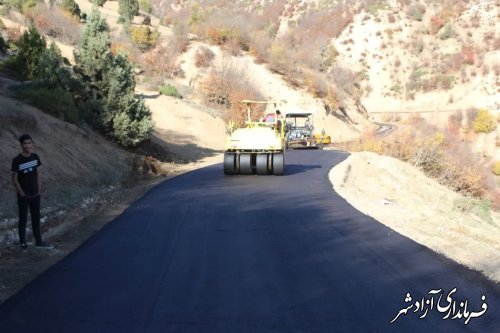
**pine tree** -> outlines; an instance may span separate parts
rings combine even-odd
[[[153,124],[151,116],[151,112],[145,104],[143,99],[137,99],[131,94],[123,96],[122,103],[128,107],[126,109],[116,115],[113,119],[113,132],[112,136],[121,144],[125,146],[135,146],[141,142],[149,138],[152,132]]]
[[[152,123],[151,112],[142,99],[135,98],[135,81],[131,66],[125,54],[120,54],[116,57],[112,55],[110,39],[108,26],[100,16],[98,11],[94,8],[87,23],[78,49],[75,53],[76,71],[82,82],[87,82],[87,88],[83,94],[84,106],[92,106],[93,113],[86,117],[97,121],[98,126],[103,132],[124,146],[134,146],[148,138],[152,130]]]
[[[118,0],[119,8],[119,16],[120,14],[119,22],[122,23],[129,23],[133,20],[134,16],[139,14],[139,5],[138,0]]]
[[[35,77],[36,81],[43,83],[45,87],[54,88],[57,86],[64,88],[69,85],[68,82],[71,77],[70,71],[64,65],[64,60],[58,47],[57,47],[53,41],[48,48],[41,54],[35,73]]]
[[[6,49],[7,49],[7,45],[3,37],[0,34],[0,53],[5,53]]]
[[[24,77],[31,80],[35,77],[35,72],[39,62],[40,57],[46,49],[46,42],[44,38],[38,32],[34,26],[31,26],[21,37],[19,43],[19,49],[18,53],[16,57],[16,61]]]
[[[60,5],[62,9],[71,14],[79,18],[81,17],[81,11],[78,4],[73,0],[62,0],[61,5]]]
[[[121,53],[113,60],[113,68],[108,74],[107,80],[110,84],[103,114],[103,122],[108,130],[111,137],[123,145],[128,146],[134,146],[148,138],[152,131],[153,124],[149,108],[145,105],[143,100],[135,98],[135,82],[132,71],[132,67],[127,58],[126,54]]]
[[[101,18],[99,11],[94,7],[88,19],[78,47],[74,52],[75,60],[75,72],[81,78],[82,82],[86,82],[91,91],[97,99],[101,99],[107,96],[108,84],[104,79],[112,64],[113,58],[111,50],[111,42],[108,25],[105,20]],[[91,96],[84,96],[85,99]]]
[[[123,102],[123,97],[129,95],[134,95],[135,86],[135,82],[132,71],[132,67],[124,53],[121,53],[113,58],[113,63],[111,69],[106,75],[105,79],[109,84],[109,89],[106,97],[105,95],[104,104],[105,108],[101,118],[102,119],[102,123],[108,131],[112,129],[113,117],[122,110],[124,110],[128,107]]]

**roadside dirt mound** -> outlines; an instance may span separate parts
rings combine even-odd
[[[454,192],[426,176],[416,168],[396,159],[367,152],[355,153],[331,170],[330,177],[334,190],[347,200],[353,207],[379,221],[397,232],[410,238],[458,262],[482,272],[491,279],[500,282],[500,217],[498,213],[492,212],[490,217],[487,209],[478,202]]]

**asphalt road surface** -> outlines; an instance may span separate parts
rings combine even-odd
[[[500,288],[477,273],[461,266],[396,233],[357,211],[334,192],[328,178],[330,168],[346,158],[348,154],[331,151],[292,151],[287,154],[285,176],[223,176],[221,164],[192,172],[165,182],[152,190],[73,253],[44,273],[21,291],[0,306],[0,332],[319,332],[500,332]],[[406,307],[407,313],[390,322]]]

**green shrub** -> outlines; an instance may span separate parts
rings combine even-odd
[[[329,45],[322,49],[321,54],[322,61],[320,67],[321,70],[326,70],[333,66],[335,64],[335,60],[339,53],[336,49],[334,45],[330,44]]]
[[[28,85],[17,91],[18,97],[25,100],[30,104],[39,108],[47,113],[65,121],[73,123],[78,122],[79,118],[78,110],[74,103],[73,98],[71,93],[58,87],[52,88],[39,87],[31,85]]]
[[[476,117],[472,123],[472,126],[475,132],[480,133],[488,133],[496,129],[497,126],[495,117],[487,110],[481,108],[478,112]]]
[[[421,4],[416,4],[418,5],[413,5],[408,8],[406,12],[406,14],[408,17],[417,21],[422,21],[423,17],[423,15],[425,12],[425,7]]]
[[[439,88],[444,89],[451,89],[453,86],[456,80],[457,79],[453,76],[449,75],[438,75],[436,78],[437,84]]]
[[[500,176],[500,161],[496,161],[493,166],[493,171],[492,169],[493,174],[497,175],[495,176]]]
[[[25,14],[32,8],[33,8],[40,2],[37,0],[24,0],[22,6],[22,13]]]
[[[72,15],[77,17],[80,18],[81,12],[81,11],[78,4],[73,0],[63,0],[60,6],[61,6],[61,8]]]
[[[6,51],[7,47],[7,45],[3,37],[1,35],[0,37],[0,53],[4,53]]]
[[[72,88],[75,84],[80,85],[75,80],[71,67],[65,63],[65,58],[63,58],[60,51],[53,41],[49,46],[41,55],[39,59],[38,65],[34,73],[34,80],[35,82],[48,88],[52,88],[59,87],[68,90],[74,91]]]
[[[2,2],[6,9],[13,9],[19,11],[22,9],[24,1],[22,0],[6,0]]]
[[[406,84],[406,89],[408,93],[411,93],[420,90],[422,87],[422,77],[428,74],[421,68],[416,68],[410,75],[409,80]]]
[[[40,56],[45,52],[46,48],[46,42],[44,37],[40,35],[36,28],[32,25],[27,31],[23,33],[19,42],[19,50],[16,56],[16,60],[20,69],[22,70],[22,74],[25,78],[30,80],[34,78],[35,72],[39,62]]]
[[[4,73],[16,80],[21,81],[25,79],[24,75],[22,74],[23,68],[20,64],[16,57],[8,57],[8,58],[1,62],[0,63],[0,72]]]
[[[139,0],[139,6],[140,10],[141,10],[149,14],[153,13],[152,12],[152,6],[149,0]]]
[[[168,84],[159,88],[160,93],[167,96],[175,97],[180,99],[184,98],[183,97],[177,90],[175,86]]]
[[[198,3],[194,2],[189,7],[190,14],[188,24],[193,28],[194,28],[205,20],[205,13],[202,7]]]
[[[114,115],[112,122],[112,131],[107,134],[123,146],[134,147],[150,137],[153,127],[153,123],[150,110],[145,104],[143,99],[136,99],[133,94],[128,94],[122,97],[122,104],[127,107]]]
[[[453,36],[454,35],[454,31],[452,26],[451,23],[447,23],[449,24],[446,24],[443,30],[439,36],[440,39],[443,40],[447,39]]]
[[[131,37],[134,44],[142,50],[146,50],[153,47],[156,43],[158,38],[158,31],[152,31],[149,27],[145,26],[138,26],[140,27],[135,27],[131,29]]]
[[[393,86],[389,89],[392,91],[396,93],[396,94],[400,94],[402,92],[402,88],[400,84],[397,84]]]
[[[134,16],[139,14],[139,4],[137,0],[118,0],[118,12],[120,16],[120,17],[118,21],[120,23],[129,23],[133,21]]]
[[[390,7],[387,3],[387,1],[379,0],[370,5],[366,8],[367,12],[372,13],[370,14],[375,14],[380,10],[386,10],[390,8]]]
[[[91,13],[81,38],[79,47],[75,51],[75,62],[74,71],[79,79],[74,82],[84,82],[83,86],[71,90],[77,93],[79,107],[84,110],[82,114],[84,120],[89,121],[107,135],[121,144],[127,146],[134,146],[148,138],[152,131],[153,126],[150,109],[144,104],[144,100],[135,98],[135,81],[130,63],[126,54],[121,52],[115,56],[111,53],[111,40],[108,26],[105,20],[100,17],[100,13],[95,7]]]

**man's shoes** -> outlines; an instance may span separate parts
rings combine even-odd
[[[27,250],[27,248],[28,248],[26,243],[22,243],[20,246],[22,250]]]
[[[41,243],[36,243],[35,247],[40,248],[42,248],[51,249],[55,247],[49,244],[44,242],[39,242]]]

